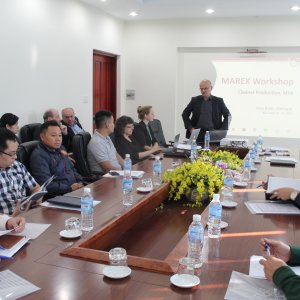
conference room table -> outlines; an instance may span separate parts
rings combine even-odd
[[[30,210],[24,214],[27,222],[51,224],[49,228],[37,238],[28,242],[12,259],[2,260],[0,264],[0,271],[8,269],[39,287],[41,289],[21,299],[211,299],[224,299],[231,274],[233,270],[243,273],[248,274],[249,270],[249,260],[251,255],[261,255],[259,244],[260,239],[264,237],[279,239],[289,244],[300,244],[300,223],[299,216],[281,215],[255,215],[250,212],[244,203],[250,200],[263,200],[265,196],[262,188],[256,188],[269,174],[285,177],[300,177],[300,170],[298,166],[294,168],[286,167],[273,167],[262,158],[262,163],[255,166],[259,169],[251,174],[251,180],[248,187],[243,189],[234,189],[234,199],[238,204],[236,208],[223,208],[222,219],[230,225],[223,230],[220,239],[208,239],[206,231],[203,252],[203,264],[200,275],[200,284],[190,289],[178,288],[170,283],[170,274],[154,272],[133,267],[131,275],[127,278],[116,280],[107,278],[103,274],[103,268],[108,264],[64,256],[59,253],[83,242],[104,226],[117,220],[140,203],[147,200],[153,192],[146,194],[138,193],[135,188],[141,185],[141,179],[134,179],[134,195],[135,203],[130,209],[125,209],[122,204],[121,178],[104,178],[90,185],[95,200],[102,200],[94,209],[94,230],[75,240],[61,238],[59,232],[64,229],[66,219],[74,216],[80,218],[80,212],[68,210],[39,207]],[[167,201],[162,209],[154,209],[146,216],[142,216],[137,224],[110,247],[123,246],[129,255],[161,260],[168,256],[179,242],[186,240],[186,233],[194,213],[199,213],[207,217],[207,207],[199,208],[193,208],[187,207],[173,201]],[[134,166],[134,170],[141,170],[145,171],[144,179],[152,176],[152,160],[146,160]],[[170,169],[173,161],[183,161],[176,158],[164,158],[162,161],[163,171]],[[291,155],[299,160],[299,150],[291,150]],[[82,190],[71,193],[75,195],[80,195]],[[166,189],[167,184],[163,183],[160,189]]]

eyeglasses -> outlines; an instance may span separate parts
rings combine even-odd
[[[0,153],[2,153],[12,158],[12,157],[16,157],[17,156],[17,152],[10,153],[10,154],[3,151],[0,151]]]
[[[127,125],[126,128],[131,129],[135,128],[134,127],[133,123],[132,125]]]

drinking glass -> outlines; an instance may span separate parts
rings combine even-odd
[[[125,249],[124,248],[116,247],[118,248],[114,248],[109,251],[109,256],[110,264],[113,266],[127,266],[127,254]]]
[[[71,217],[65,221],[65,230],[71,234],[76,235],[74,234],[78,234],[81,230],[81,224],[79,218],[75,217]]]

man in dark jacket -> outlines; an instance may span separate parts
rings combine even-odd
[[[40,137],[41,141],[34,151],[31,153],[30,162],[31,173],[38,183],[42,184],[53,175],[55,175],[54,179],[47,187],[47,192],[55,194],[62,194],[76,190],[83,186],[81,176],[78,174],[67,155],[63,154],[62,149],[62,134],[59,125],[56,121],[48,121],[41,125],[41,130]]]
[[[230,115],[230,113],[224,102],[222,98],[216,97],[211,95],[212,87],[212,83],[208,80],[204,80],[200,82],[200,87],[201,95],[192,98],[190,102],[184,110],[182,116],[186,130],[186,137],[189,138],[191,133],[194,129],[201,128],[201,131],[198,137],[197,141],[203,143],[204,137],[206,131],[217,130],[228,130],[228,118]],[[191,119],[190,117],[191,113],[192,115]]]
[[[84,131],[78,119],[75,115],[74,109],[72,108],[64,108],[62,111],[62,124],[66,126],[67,126],[67,134],[63,136],[63,144],[67,151],[68,152],[72,152],[72,144],[73,138],[76,134]]]

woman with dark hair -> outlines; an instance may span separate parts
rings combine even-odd
[[[137,109],[138,117],[140,121],[138,125],[135,128],[133,132],[134,137],[135,137],[144,148],[146,150],[151,150],[153,146],[158,146],[158,143],[150,126],[149,123],[150,122],[154,120],[154,112],[152,106],[139,106]]]
[[[160,150],[159,146],[153,146],[151,150],[144,151],[143,147],[136,139],[132,134],[134,127],[134,122],[132,118],[127,116],[122,116],[117,119],[115,126],[115,146],[117,151],[122,158],[125,158],[125,154],[130,154],[131,159],[133,164],[148,157],[154,153]]]
[[[15,134],[18,142],[20,144],[21,142],[17,135],[18,131],[19,131],[19,127],[18,123],[19,117],[11,113],[4,113],[0,119],[0,126],[1,128],[5,128],[9,130]]]

